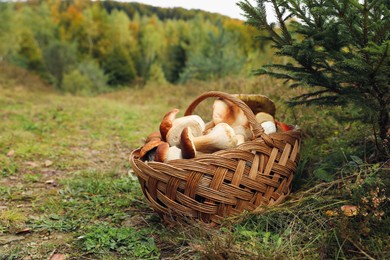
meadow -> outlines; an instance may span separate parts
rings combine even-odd
[[[289,90],[280,82],[267,78],[228,78],[216,81],[188,83],[184,85],[148,85],[117,90],[95,96],[82,97],[59,93],[33,73],[13,66],[1,64],[0,72],[0,259],[220,259],[385,259],[390,257],[388,203],[389,165],[378,162],[370,162],[371,141],[370,128],[355,122],[337,123],[332,115],[342,113],[342,108],[335,108],[289,107],[284,103],[300,89]],[[299,125],[304,133],[300,164],[293,183],[293,192],[283,204],[270,208],[261,208],[255,213],[246,212],[236,217],[226,219],[218,228],[210,228],[199,222],[178,223],[174,225],[166,225],[144,200],[137,179],[133,174],[128,162],[130,152],[141,145],[147,134],[158,129],[162,116],[172,108],[178,108],[183,112],[188,104],[198,95],[209,90],[219,90],[231,93],[259,93],[267,95],[275,101],[277,108],[277,118],[284,122]],[[351,215],[340,210],[343,205],[356,205],[359,209]],[[201,112],[206,114],[209,109],[206,105]]]

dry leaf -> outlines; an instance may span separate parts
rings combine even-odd
[[[54,163],[52,161],[48,160],[47,159],[44,163],[45,166],[48,167],[52,165]]]
[[[15,153],[16,152],[12,149],[13,150],[10,150],[7,154],[8,157],[12,157]]]
[[[29,161],[25,163],[27,164],[26,165],[33,167],[33,168],[38,167],[38,164],[34,162]]]
[[[15,233],[17,234],[20,235],[18,234],[30,233],[31,231],[31,229],[30,228],[27,228],[20,230]]]
[[[349,217],[357,215],[358,210],[357,206],[349,205],[345,205],[341,206],[341,209],[344,215],[349,216]]]
[[[54,254],[48,259],[51,260],[64,260],[65,258],[65,254]]]
[[[54,186],[58,186],[57,185],[56,181],[51,179],[52,180],[49,180],[45,181],[45,185],[46,184]]]

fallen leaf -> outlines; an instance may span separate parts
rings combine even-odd
[[[15,153],[16,152],[12,149],[13,150],[10,150],[7,154],[8,157],[12,157]]]
[[[46,183],[44,184],[55,186],[57,186],[57,182],[54,180],[48,180],[44,182]]]
[[[47,159],[44,163],[45,166],[48,167],[52,165],[54,163],[52,161],[48,160]]]
[[[48,259],[51,260],[64,260],[65,258],[65,254],[54,254]]]
[[[33,167],[33,168],[38,167],[38,164],[34,162],[29,161],[25,163],[27,164],[26,165]]]
[[[31,229],[30,228],[27,228],[20,230],[15,233],[17,234],[20,235],[18,234],[30,233],[31,231]]]
[[[341,209],[344,215],[349,216],[349,217],[357,215],[358,210],[357,206],[351,205],[345,205],[341,206]]]

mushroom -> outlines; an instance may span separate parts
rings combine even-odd
[[[160,131],[155,131],[151,133],[146,137],[145,142],[145,144],[153,140],[162,140],[162,137]]]
[[[342,207],[341,205],[341,210],[345,216],[351,217],[357,215],[358,211],[358,207],[353,205],[343,205]]]
[[[256,119],[258,123],[260,123],[264,130],[264,133],[269,134],[276,132],[276,127],[273,116],[269,114],[264,112],[261,112],[256,114]]]
[[[159,127],[161,136],[163,141],[166,141],[166,137],[168,132],[171,128],[175,119],[177,114],[179,113],[179,109],[177,109],[175,108],[167,113],[163,118]]]
[[[190,144],[193,145],[195,152],[211,153],[219,150],[231,148],[237,146],[237,140],[236,136],[232,127],[225,123],[218,123],[208,134],[200,136],[194,136],[192,131],[188,129],[182,132],[181,138],[184,142],[182,144],[183,156],[186,149],[186,155],[184,156],[190,157],[190,152],[187,156],[187,151],[190,147]]]
[[[155,153],[156,148],[161,144],[166,142],[156,139],[153,139],[145,144],[141,149],[140,152],[140,158],[144,160],[151,161],[155,160],[154,159]]]
[[[155,161],[158,162],[166,162],[172,160],[179,159],[183,159],[181,149],[175,146],[170,147],[169,144],[164,142],[157,147],[155,154]]]
[[[237,97],[238,98],[248,105],[248,107],[252,110],[254,114],[256,114],[260,112],[265,112],[273,116],[274,118],[276,109],[274,102],[266,96],[257,94],[234,94],[233,96]]]
[[[180,136],[182,132],[185,127],[190,127],[194,136],[198,136],[202,135],[205,127],[205,124],[203,120],[197,115],[191,115],[187,116],[178,118],[173,121],[172,126],[169,130],[166,136],[166,139],[170,146],[175,146],[180,145]]]
[[[181,136],[181,145],[182,155],[184,159],[188,159],[193,158],[196,156],[196,149],[195,145],[193,141],[193,137],[191,128],[187,127],[182,131]]]
[[[253,134],[252,131],[249,126],[244,126],[240,125],[233,128],[234,131],[237,139],[237,145],[239,145],[253,138]]]
[[[213,108],[213,112],[212,116],[214,125],[216,125],[223,122],[233,127],[241,125],[249,125],[249,124],[248,120],[244,113],[238,106],[227,100],[223,99],[218,99],[214,101]]]

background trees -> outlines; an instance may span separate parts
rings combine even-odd
[[[189,11],[181,8],[169,9],[157,8],[135,3],[121,3],[110,1],[30,1],[14,3],[0,3],[0,56],[6,61],[36,72],[60,90],[73,93],[98,93],[109,88],[126,87],[136,84],[151,82],[166,82],[177,83],[193,79],[200,80],[216,79],[230,75],[243,73],[243,65],[249,55],[251,58],[256,51],[249,28],[241,21],[199,11]],[[93,70],[107,87],[95,84],[97,79],[90,79]],[[84,65],[88,66],[86,70],[82,69]],[[89,80],[95,81],[93,85]]]

